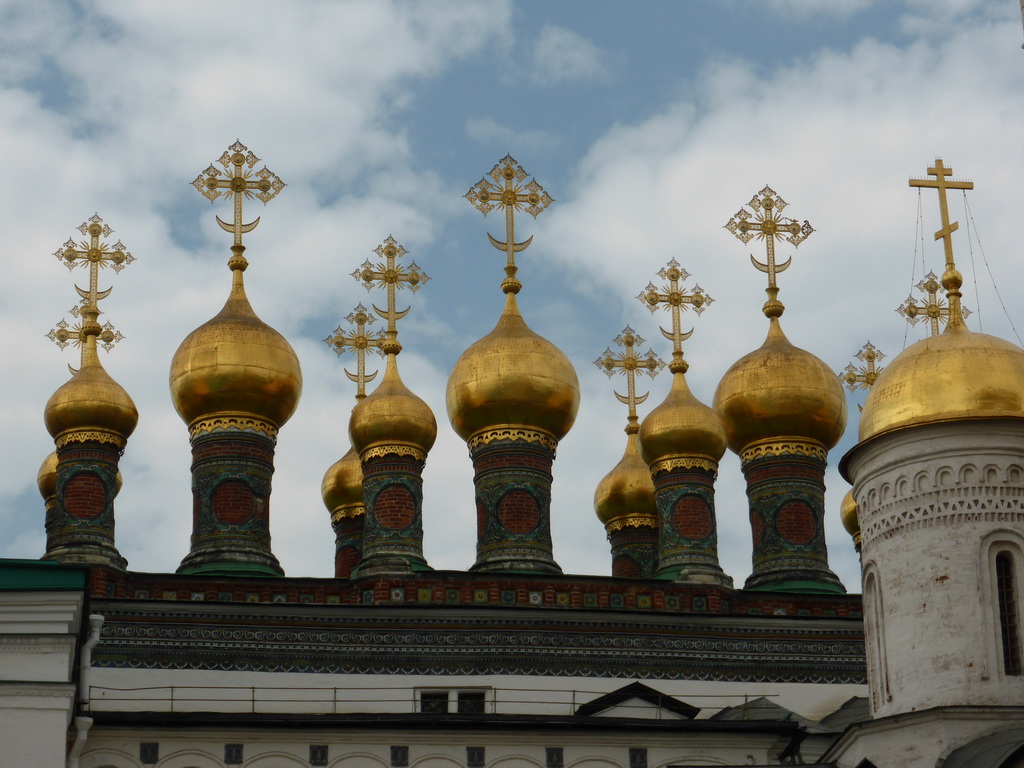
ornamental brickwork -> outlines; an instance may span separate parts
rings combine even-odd
[[[400,572],[430,569],[423,555],[422,498],[422,471],[426,459],[419,453],[402,452],[386,453],[386,449],[364,453],[362,461],[365,513],[362,541],[362,556],[355,574],[362,576],[370,573],[391,571]]]
[[[655,493],[660,519],[657,572],[657,578],[677,578],[685,580],[708,581],[731,585],[731,579],[726,576],[719,563],[714,496],[715,469],[695,463],[691,466],[680,465],[658,470],[654,477]]]

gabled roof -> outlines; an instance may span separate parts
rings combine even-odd
[[[574,716],[583,717],[593,716],[620,705],[629,700],[636,699],[668,711],[682,718],[689,719],[694,719],[701,709],[673,697],[659,692],[648,686],[638,682],[634,682],[616,690],[598,697],[578,707]]]
[[[868,720],[870,716],[867,697],[853,697],[820,721],[820,725],[827,726],[836,731],[842,731],[851,724]]]

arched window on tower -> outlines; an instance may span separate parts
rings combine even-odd
[[[1020,628],[1018,610],[1018,591],[1020,587],[1016,577],[1017,567],[1014,556],[1011,552],[1004,550],[998,552],[995,557],[996,594],[1003,665],[1003,670],[1006,675],[1022,675]]]

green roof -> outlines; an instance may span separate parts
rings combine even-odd
[[[85,590],[88,582],[89,567],[80,565],[66,565],[51,561],[8,559],[0,559],[0,591],[27,590]]]

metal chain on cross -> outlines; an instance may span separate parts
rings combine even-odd
[[[76,319],[69,323],[63,319],[46,335],[63,350],[69,343],[81,349],[80,360],[84,362],[89,345],[100,345],[108,352],[125,337],[109,322],[99,325],[98,318],[101,313],[98,302],[110,296],[113,287],[101,291],[98,286],[99,270],[109,267],[118,273],[135,259],[119,240],[112,246],[102,240],[114,232],[97,213],[76,229],[90,239],[77,242],[71,238],[53,254],[72,272],[76,267],[87,267],[89,271],[89,289],[74,286],[81,300],[69,312]]]
[[[593,363],[610,378],[617,372],[627,377],[627,392],[626,396],[613,391],[617,399],[628,406],[627,434],[633,434],[639,431],[639,426],[636,406],[646,401],[650,392],[637,396],[635,383],[637,372],[645,373],[653,379],[666,365],[651,349],[641,355],[636,355],[636,347],[644,344],[645,340],[635,333],[628,324],[613,341],[619,346],[624,348],[625,352],[614,352],[609,346]]]
[[[636,298],[644,304],[652,314],[661,306],[671,313],[672,321],[672,331],[667,331],[663,328],[659,328],[664,337],[673,342],[673,358],[668,368],[672,372],[686,372],[688,365],[683,358],[682,342],[692,337],[693,330],[686,332],[681,331],[681,312],[691,307],[698,316],[715,300],[697,284],[689,294],[682,285],[691,275],[677,263],[676,259],[672,259],[656,274],[664,280],[669,281],[659,289],[652,281]]]
[[[368,292],[374,287],[385,287],[387,291],[387,308],[383,309],[371,304],[376,314],[388,322],[385,338],[380,347],[384,354],[398,354],[402,348],[397,339],[397,321],[407,315],[411,307],[401,311],[397,310],[397,290],[407,287],[414,293],[431,279],[412,261],[406,268],[399,264],[397,260],[408,253],[391,235],[373,251],[385,260],[374,264],[368,259],[351,275],[364,286]]]
[[[765,263],[759,262],[751,253],[750,258],[754,267],[768,275],[767,300],[762,309],[767,317],[780,317],[784,311],[784,306],[777,298],[779,289],[776,280],[777,275],[790,267],[792,257],[780,264],[776,263],[775,240],[784,240],[798,247],[814,230],[806,219],[801,226],[797,220],[780,215],[788,204],[766,185],[746,206],[753,210],[753,214],[742,208],[723,226],[745,244],[755,237],[765,241],[767,258]]]
[[[366,352],[371,351],[383,356],[384,352],[381,348],[385,340],[385,331],[367,332],[366,326],[377,320],[370,314],[360,302],[346,318],[347,322],[355,327],[354,331],[347,333],[340,326],[323,341],[340,357],[346,350],[355,353],[357,360],[357,372],[354,374],[343,368],[347,377],[357,384],[356,401],[361,400],[366,397],[365,385],[376,378],[378,371],[367,375],[365,365]]]
[[[504,251],[507,257],[505,272],[506,276],[501,285],[503,292],[517,294],[523,286],[516,276],[515,254],[524,250],[531,244],[533,236],[518,244],[515,240],[515,212],[524,210],[535,218],[555,200],[534,180],[522,184],[529,174],[510,155],[506,155],[489,173],[491,180],[483,178],[466,193],[465,198],[486,215],[497,206],[503,208],[505,213],[505,241],[500,241],[488,234],[489,241],[496,249]]]

